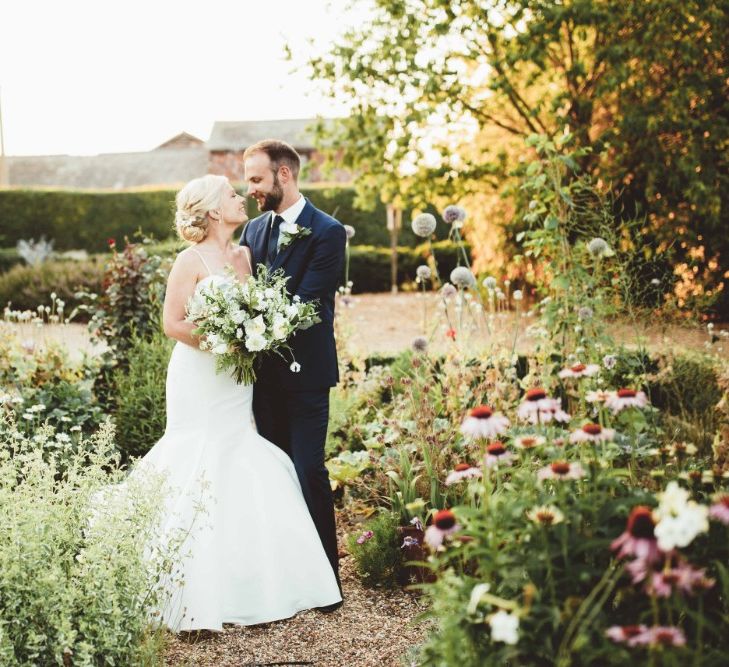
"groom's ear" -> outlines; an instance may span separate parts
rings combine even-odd
[[[286,164],[279,165],[278,176],[280,181],[287,183],[291,181],[293,177],[291,170]]]

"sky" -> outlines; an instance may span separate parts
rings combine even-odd
[[[150,150],[183,130],[206,141],[215,120],[253,120],[345,115],[347,108],[324,97],[321,87],[308,79],[304,66],[309,55],[322,52],[351,25],[364,19],[363,1],[348,11],[349,0],[27,0],[0,0],[0,99],[6,155],[91,154]],[[285,60],[286,44],[293,50],[294,62]]]

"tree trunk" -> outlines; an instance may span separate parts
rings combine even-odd
[[[391,291],[394,295],[398,290],[397,271],[398,273],[398,260],[397,251],[399,231],[401,227],[402,215],[402,210],[396,207],[391,204],[387,204],[387,227],[390,233],[391,261]]]

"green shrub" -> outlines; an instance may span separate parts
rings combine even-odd
[[[402,555],[399,542],[398,525],[398,515],[387,511],[381,510],[375,518],[367,522],[361,530],[349,536],[348,541],[349,552],[354,556],[358,573],[364,583],[370,586],[376,586],[380,585],[390,587],[397,585],[398,574],[402,564]],[[359,538],[363,543],[357,543]],[[368,530],[372,533],[370,537]]]
[[[0,273],[4,272],[16,265],[24,263],[22,259],[15,248],[0,248]]]
[[[143,456],[164,433],[166,422],[166,412],[165,389],[167,367],[174,342],[165,336],[161,330],[156,330],[145,339],[134,332],[127,355],[127,369],[118,369],[113,373],[112,384],[115,397],[115,411],[114,416],[118,431],[117,444],[125,457]]]
[[[84,261],[48,261],[37,267],[18,264],[0,275],[0,304],[12,303],[13,308],[19,310],[35,310],[38,305],[49,303],[52,292],[65,302],[65,313],[69,313],[82,302],[77,296],[78,291],[87,291],[97,293],[102,292],[103,270],[103,257],[94,257]]]
[[[3,508],[3,520],[0,524],[0,664],[10,666],[41,665],[132,665],[159,664],[162,634],[149,623],[152,611],[166,606],[155,584],[167,569],[172,568],[179,551],[179,539],[167,550],[155,549],[149,560],[145,555],[145,546],[151,543],[160,511],[163,486],[160,479],[145,478],[128,481],[125,502],[111,503],[89,523],[93,510],[99,508],[98,492],[123,479],[113,452],[113,428],[108,424],[86,443],[84,456],[72,458],[62,474],[55,462],[44,459],[42,450],[47,440],[26,437],[0,418],[0,504]]]

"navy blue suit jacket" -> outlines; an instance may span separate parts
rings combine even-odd
[[[341,223],[313,206],[307,198],[305,206],[296,221],[297,225],[311,229],[310,235],[296,239],[280,250],[270,268],[271,272],[281,267],[288,277],[287,288],[291,295],[298,295],[302,301],[318,300],[321,322],[306,330],[297,332],[290,341],[294,355],[301,368],[299,373],[292,373],[287,362],[274,354],[265,356],[257,372],[257,381],[279,385],[292,390],[304,391],[328,388],[337,384],[339,377],[333,326],[335,296],[343,267],[345,253],[346,233]],[[272,212],[268,212],[248,222],[243,231],[239,243],[250,248],[255,272],[259,263],[265,265]]]

